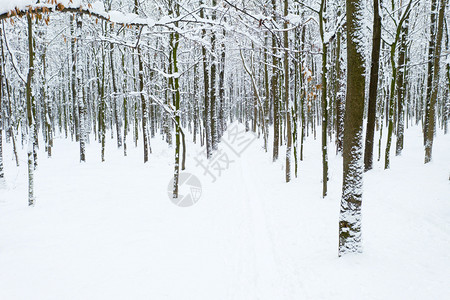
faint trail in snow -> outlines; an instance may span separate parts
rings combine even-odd
[[[255,278],[256,291],[258,291],[257,299],[287,299],[286,290],[276,258],[274,245],[270,232],[265,211],[262,203],[264,200],[260,190],[250,181],[245,178],[255,179],[259,175],[255,174],[248,174],[252,169],[247,160],[242,159],[242,163],[239,167],[241,172],[243,187],[247,196],[244,201],[246,205],[249,218],[249,225],[252,236],[252,246],[254,258],[256,263]]]
[[[255,194],[251,199],[253,214],[258,218],[259,230],[259,234],[267,246],[266,255],[270,257],[271,267],[275,270],[276,274],[277,284],[278,298],[287,299],[303,299],[307,293],[303,284],[299,279],[303,276],[299,276],[298,272],[303,272],[306,270],[298,270],[293,263],[294,259],[288,256],[281,245],[277,245],[276,240],[277,230],[281,230],[276,225],[272,218],[273,212],[267,210],[266,205],[277,201],[280,196],[273,189],[269,187],[273,184],[268,177],[260,177],[257,171],[248,161],[245,165],[245,169],[253,174],[247,174],[247,178],[258,179],[250,182],[245,181],[246,186]]]

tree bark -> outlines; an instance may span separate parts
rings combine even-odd
[[[217,123],[216,95],[216,81],[217,71],[216,48],[216,38],[215,31],[211,29],[211,68],[210,79],[211,77],[210,86],[210,117],[211,129],[210,127],[211,132],[212,150],[217,150],[218,146]],[[215,8],[217,4],[217,0],[212,0],[212,4],[213,8],[211,18],[213,21],[216,20],[216,13]]]
[[[76,73],[77,85],[77,97],[79,116],[79,131],[80,153],[80,161],[85,163],[86,159],[85,155],[86,133],[86,126],[85,122],[86,116],[86,110],[85,103],[83,95],[83,88],[82,79],[83,75],[82,60],[82,53],[81,32],[82,26],[81,15],[79,15],[76,20],[77,24],[76,54],[74,64],[76,65],[77,75]]]
[[[35,203],[34,188],[34,157],[33,152],[34,144],[35,136],[34,138],[35,130],[35,120],[32,109],[33,103],[32,89],[31,85],[34,71],[34,52],[33,47],[32,24],[32,20],[30,14],[27,14],[28,42],[28,47],[29,65],[26,84],[26,96],[27,110],[28,132],[28,149],[27,153],[28,159],[28,205],[33,207]]]
[[[363,51],[359,45],[360,28],[359,21],[359,17],[362,13],[362,1],[358,0],[346,0],[347,16],[347,89],[345,111],[343,155],[343,181],[339,223],[339,256],[347,253],[358,252],[362,252],[361,237],[361,213],[363,168],[362,159],[362,142],[364,103],[364,92],[365,88]]]
[[[371,170],[373,166],[373,153],[374,139],[376,115],[376,107],[378,88],[379,58],[380,60],[381,32],[381,17],[379,11],[380,4],[378,0],[374,0],[373,4],[374,14],[373,28],[372,47],[372,52],[370,76],[368,107],[368,113],[366,135],[365,145],[364,162],[365,171]]]
[[[437,98],[439,86],[440,59],[442,45],[443,27],[445,10],[447,4],[447,0],[441,0],[440,3],[437,31],[436,40],[436,46],[435,51],[433,73],[432,92],[430,102],[429,112],[428,119],[429,122],[426,134],[425,145],[425,163],[429,163],[432,158],[432,149],[435,130],[435,114]]]
[[[405,78],[406,74],[407,48],[408,25],[408,20],[405,20],[405,24],[402,28],[402,35],[400,45],[400,51],[398,61],[398,67],[397,94],[397,130],[396,153],[397,156],[401,154],[403,148],[404,136],[404,117],[405,95]]]
[[[202,45],[203,70],[204,92],[204,112],[203,116],[206,139],[206,144],[207,156],[208,160],[212,155],[212,143],[211,124],[210,119],[211,121],[211,116],[209,92],[209,76],[207,59],[206,50],[205,46]],[[203,7],[200,11],[200,16],[202,19],[205,18]],[[206,30],[202,28],[202,38],[206,38]],[[200,6],[204,5],[203,4],[203,0],[200,0]]]
[[[424,146],[426,142],[427,131],[429,126],[429,112],[431,105],[432,86],[433,74],[434,74],[433,69],[434,58],[436,38],[436,17],[438,0],[431,0],[431,4],[430,27],[430,35],[428,51],[428,59],[427,82],[426,92],[425,111],[425,118],[424,122],[423,130]]]
[[[289,53],[289,38],[287,28],[289,27],[286,20],[283,25],[284,29],[283,35],[284,57],[284,100],[286,108],[286,133],[287,137],[286,154],[286,182],[290,182],[291,178],[291,152],[292,144],[291,121],[291,116],[290,112],[291,108],[289,94],[289,61],[288,57]],[[288,14],[288,0],[284,0],[284,17],[286,18]]]
[[[271,90],[271,95],[273,106],[274,131],[273,152],[273,161],[276,161],[278,159],[279,145],[279,133],[280,129],[279,120],[279,110],[278,87],[278,73],[277,66],[278,68],[277,47],[277,42],[275,32],[272,35],[272,67]],[[272,0],[272,11],[273,15],[272,17],[275,21],[276,17],[276,0]]]
[[[328,169],[327,140],[328,118],[327,88],[327,60],[328,44],[328,40],[325,40],[325,36],[326,16],[323,15],[326,14],[326,0],[321,0],[321,4],[319,12],[319,29],[322,41],[322,92],[321,96],[322,122],[322,169],[322,198],[326,197],[327,193]]]

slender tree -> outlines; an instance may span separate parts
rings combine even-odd
[[[35,118],[32,107],[33,105],[32,84],[33,75],[34,69],[34,60],[33,33],[31,14],[27,13],[28,51],[28,59],[29,57],[28,71],[26,83],[26,96],[27,110],[28,132],[28,148],[27,152],[28,160],[28,205],[32,207],[35,203],[34,188],[34,159],[33,151],[35,139]]]
[[[397,84],[398,76],[398,63],[395,62],[395,58],[398,44],[402,37],[403,29],[404,24],[407,24],[410,16],[411,8],[413,4],[413,0],[410,0],[406,6],[405,10],[401,14],[400,18],[396,25],[396,30],[394,40],[390,46],[390,59],[392,71],[392,76],[391,81],[389,98],[388,105],[388,131],[386,147],[385,152],[385,164],[384,168],[389,170],[390,164],[390,150],[392,142],[392,139],[394,128],[395,93],[395,88]],[[399,51],[401,53],[406,50],[400,48]]]
[[[278,159],[279,145],[279,139],[280,141],[279,134],[280,130],[279,129],[280,125],[279,120],[279,109],[278,86],[278,68],[277,45],[277,37],[274,32],[272,35],[272,67],[271,90],[271,96],[273,107],[274,138],[273,143],[273,161],[276,161]],[[276,22],[276,0],[272,0],[272,17]]]
[[[286,107],[286,127],[287,131],[286,133],[287,137],[286,158],[286,182],[290,182],[291,178],[291,156],[292,148],[291,115],[291,107],[289,93],[289,56],[289,44],[288,25],[286,20],[283,25],[284,29],[283,35],[284,57],[284,100]],[[288,13],[289,0],[284,0],[284,17],[287,19]]]
[[[85,151],[86,139],[86,126],[85,122],[86,116],[86,111],[84,98],[83,93],[83,84],[82,80],[83,76],[82,57],[82,50],[83,48],[81,40],[82,20],[82,16],[78,15],[76,20],[77,24],[76,52],[74,64],[78,66],[75,68],[77,71],[76,77],[77,83],[77,102],[78,106],[79,126],[80,126],[79,131],[80,153],[80,161],[85,163],[86,159]]]
[[[3,183],[4,177],[3,154],[3,103],[4,99],[3,82],[3,57],[0,57],[1,60],[0,65],[0,186],[1,188]],[[2,34],[0,30],[0,39],[2,39]]]
[[[212,151],[213,149],[212,144],[211,121],[210,123],[211,115],[210,101],[209,88],[209,77],[207,55],[207,50],[205,46],[206,45],[202,45],[202,57],[203,61],[202,65],[203,69],[204,97],[204,115],[203,115],[206,140],[207,158],[210,158],[212,155]],[[202,19],[205,18],[204,9],[203,7],[200,10],[200,16]],[[202,29],[202,37],[205,38],[206,36],[206,29]],[[200,0],[199,5],[203,6],[203,0]]]
[[[380,4],[378,0],[374,0],[373,3],[374,16],[373,25],[372,48],[371,66],[370,75],[368,107],[368,112],[365,145],[364,162],[365,172],[373,168],[373,153],[374,139],[376,115],[376,106],[378,90],[378,84],[379,62],[380,58],[381,36],[381,18],[379,10]]]
[[[406,19],[401,31],[400,50],[398,57],[398,68],[397,93],[397,130],[396,153],[397,156],[401,154],[403,148],[404,136],[404,126],[405,128],[404,119],[404,112],[405,101],[406,92],[405,94],[406,77],[405,79],[406,73],[407,51],[407,40],[409,25],[408,19]]]
[[[212,147],[213,150],[217,150],[218,146],[217,122],[216,85],[217,70],[216,47],[216,37],[215,30],[212,30],[210,34],[211,36],[211,52],[212,52],[210,64],[211,65],[210,70],[210,116]],[[213,6],[211,18],[213,22],[216,20],[216,10],[217,2],[216,0],[212,0],[212,6]]]
[[[327,89],[327,62],[328,48],[329,40],[325,37],[326,17],[326,0],[321,0],[321,3],[319,13],[319,29],[322,41],[322,92],[321,96],[322,122],[322,197],[326,197],[327,193],[328,171],[328,161],[327,140],[328,118],[328,112]]]
[[[425,119],[423,124],[423,128],[424,146],[426,142],[427,131],[430,122],[429,119],[429,112],[431,105],[431,99],[432,91],[434,58],[436,38],[436,19],[438,0],[431,0],[430,26],[430,33],[429,31],[430,36],[428,48],[428,53],[427,76],[426,96],[425,113]]]
[[[437,29],[435,54],[434,59],[433,74],[432,91],[429,110],[428,121],[425,143],[425,163],[429,163],[432,158],[432,150],[435,131],[435,115],[437,98],[439,86],[440,62],[440,58],[442,46],[442,41],[444,25],[444,18],[447,0],[440,0],[440,4]]]

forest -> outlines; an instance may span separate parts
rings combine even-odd
[[[155,240],[166,247],[205,252],[194,259],[187,253],[158,258],[180,266],[173,271],[188,277],[186,268],[209,283],[208,276],[201,271],[207,261],[225,273],[226,287],[213,284],[199,293],[197,283],[182,285],[177,292],[163,289],[171,285],[169,277],[158,278],[130,272],[124,280],[113,267],[115,254],[94,267],[80,261],[95,258],[85,247],[78,258],[85,269],[65,274],[59,262],[53,262],[43,277],[49,283],[40,287],[37,282],[26,292],[19,292],[19,270],[10,279],[0,275],[0,281],[11,282],[4,299],[118,298],[147,299],[320,299],[400,299],[404,288],[426,280],[430,289],[411,288],[406,299],[443,298],[450,290],[440,279],[449,276],[450,259],[444,253],[450,244],[450,141],[449,137],[450,89],[449,0],[102,0],[0,0],[0,184],[0,268],[11,272],[27,264],[16,251],[32,261],[33,253],[25,254],[25,248],[36,249],[44,263],[52,258],[43,249],[52,245],[56,261],[65,261],[78,256],[74,242],[92,246],[99,255],[110,246],[137,254],[134,260],[121,260],[121,269],[147,258],[143,250],[152,245],[145,230],[158,229],[167,236]],[[333,270],[330,290],[321,290],[318,278],[302,287],[302,267],[313,277],[332,268],[339,268],[362,289],[352,292]],[[389,270],[389,260],[407,265],[423,252],[424,261],[400,272],[402,287],[392,288],[381,274]],[[83,271],[93,272],[84,295],[75,282],[62,284],[61,289],[50,292],[53,275],[83,284]],[[136,240],[148,241],[137,247],[116,245],[112,240],[128,244],[131,229],[140,233]],[[308,255],[289,244],[292,240],[309,241],[314,251]],[[98,278],[108,273],[117,283],[126,282],[124,289],[112,288]],[[226,269],[227,259],[214,257],[213,252],[230,257],[240,271]],[[356,278],[354,272],[379,274],[372,286],[368,278]],[[168,222],[200,231],[195,234],[176,227],[161,227]],[[396,250],[386,256],[376,256],[387,245]],[[424,274],[425,279],[409,278],[408,271]],[[369,264],[371,258],[382,261],[385,269]],[[36,223],[43,228],[36,238],[32,232]],[[150,277],[153,289],[139,288]],[[436,253],[435,260],[427,264],[429,251]],[[154,260],[146,268],[164,268]],[[43,268],[31,263],[34,273]],[[404,240],[398,236],[412,228]],[[314,263],[305,264],[307,257],[313,257]],[[202,219],[209,230],[199,228]],[[429,239],[420,245],[412,240]],[[62,237],[69,232],[73,242]],[[102,211],[112,216],[103,220]],[[209,246],[201,237],[212,240]],[[316,259],[323,253],[327,260]]]

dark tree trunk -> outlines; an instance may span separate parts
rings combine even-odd
[[[438,0],[431,0],[431,4],[430,27],[430,35],[428,51],[428,62],[427,81],[425,107],[425,117],[423,129],[424,145],[425,145],[428,127],[429,125],[429,113],[431,102],[432,87],[433,73],[433,66],[435,49],[436,35],[436,20],[437,6]]]
[[[435,115],[437,98],[439,86],[440,59],[442,45],[442,41],[445,9],[447,4],[447,0],[440,0],[440,6],[438,20],[435,54],[434,59],[432,90],[428,119],[428,123],[425,142],[425,163],[431,162],[432,157],[432,149],[435,130]]]
[[[327,87],[327,62],[328,42],[325,38],[325,28],[326,16],[323,15],[326,14],[326,1],[322,0],[319,12],[320,33],[322,40],[322,88],[321,99],[322,121],[321,128],[322,126],[322,189],[322,197],[326,197],[327,193],[328,171],[327,139],[328,119]]]
[[[274,33],[272,36],[272,68],[271,91],[271,95],[273,106],[274,131],[273,152],[273,161],[276,161],[278,159],[279,145],[279,133],[280,129],[279,114],[279,110],[278,87],[278,73],[277,66],[278,68],[277,47],[277,39]],[[272,0],[272,8],[273,18],[275,18],[276,12],[276,0]]]
[[[364,158],[364,162],[365,172],[373,168],[373,153],[374,139],[376,115],[376,107],[378,88],[379,58],[380,60],[381,31],[381,17],[379,13],[379,0],[374,0],[373,6],[374,10],[373,35],[372,40],[372,57],[369,88],[368,111]]]
[[[209,76],[207,59],[206,50],[205,46],[202,46],[203,69],[204,91],[204,114],[203,116],[206,140],[207,158],[209,159],[212,155],[212,141],[211,124],[210,119],[211,121],[211,113],[209,93]],[[202,19],[205,18],[204,9],[200,9],[200,16]],[[206,38],[206,30],[202,28],[202,38]],[[203,5],[203,0],[200,0],[200,5]]]
[[[396,153],[397,156],[401,154],[403,148],[404,134],[404,116],[405,94],[405,84],[406,68],[405,64],[407,60],[407,45],[408,25],[408,20],[406,20],[404,25],[402,28],[402,35],[400,45],[400,51],[398,61],[399,71],[398,69],[397,92],[397,116],[397,130]]]
[[[28,205],[32,207],[35,203],[34,190],[34,157],[33,152],[35,137],[34,138],[35,130],[35,119],[33,113],[33,100],[32,89],[31,85],[33,76],[34,68],[34,55],[32,29],[32,20],[30,14],[27,14],[28,34],[28,47],[29,65],[26,84],[26,96],[27,110],[28,132],[28,160]]]
[[[365,80],[364,79],[364,59],[362,55],[362,50],[357,48],[360,46],[358,38],[360,34],[358,31],[360,27],[358,18],[362,12],[362,1],[358,0],[346,0],[347,16],[347,88],[345,112],[343,153],[343,181],[339,225],[339,256],[347,253],[358,252],[362,252],[361,241],[361,212],[363,167],[362,163],[363,139],[362,135],[363,127],[364,101]]]

